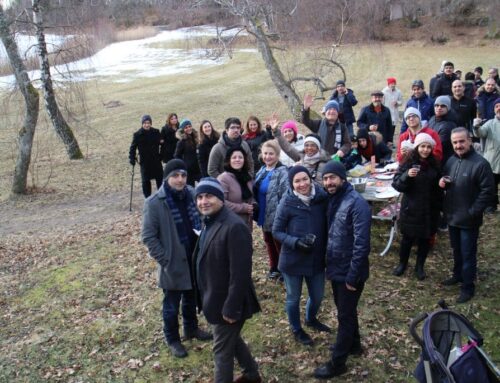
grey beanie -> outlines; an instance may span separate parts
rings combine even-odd
[[[220,183],[216,178],[210,177],[205,177],[200,180],[195,189],[195,198],[200,194],[204,193],[211,194],[215,196],[224,202],[224,191]]]
[[[445,95],[440,95],[442,96],[437,97],[434,103],[434,106],[439,105],[446,105],[448,110],[450,110],[451,106],[451,101],[449,96]]]

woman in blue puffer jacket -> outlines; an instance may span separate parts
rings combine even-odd
[[[302,329],[300,317],[300,301],[302,289],[302,283],[305,278],[309,294],[306,306],[305,322],[307,326],[319,331],[330,331],[329,327],[321,323],[316,317],[324,294],[325,274],[325,258],[327,235],[327,227],[325,211],[327,204],[327,194],[321,187],[312,181],[311,175],[306,167],[298,165],[291,168],[288,173],[290,188],[280,202],[273,225],[273,237],[282,243],[278,267],[284,279],[287,294],[286,301],[286,309],[291,329],[297,341],[305,345],[312,345],[314,340]]]

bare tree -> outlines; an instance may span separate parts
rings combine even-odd
[[[24,64],[19,53],[17,44],[12,35],[7,18],[0,3],[0,37],[4,45],[18,85],[24,99],[25,113],[23,124],[19,132],[18,142],[19,148],[16,163],[11,191],[15,194],[24,194],[27,190],[27,177],[31,158],[33,139],[38,118],[39,108],[39,95],[37,91],[31,83]]]
[[[302,102],[296,90],[296,82],[312,82],[322,93],[333,88],[326,83],[323,77],[325,73],[340,69],[345,80],[345,72],[341,64],[335,61],[335,54],[340,44],[344,31],[343,27],[339,40],[333,44],[329,53],[325,56],[315,58],[321,69],[315,68],[312,74],[295,76],[292,72],[282,70],[275,56],[275,51],[286,49],[282,46],[276,46],[280,38],[275,19],[291,17],[297,9],[299,0],[270,1],[256,0],[203,0],[195,2],[196,5],[211,3],[216,4],[233,15],[239,17],[244,25],[232,26],[244,30],[255,38],[257,46],[274,85],[294,116],[299,120]],[[233,40],[222,38],[223,29],[219,37],[220,46],[226,50],[230,49]],[[345,7],[342,14],[344,18]],[[347,0],[343,0],[346,5]]]
[[[61,112],[57,103],[51,77],[50,66],[46,44],[44,31],[43,12],[43,4],[42,0],[32,0],[33,19],[38,42],[37,47],[40,64],[40,69],[41,79],[44,95],[45,107],[54,128],[56,132],[64,144],[67,152],[70,159],[82,159],[83,155],[80,149],[76,138]]]

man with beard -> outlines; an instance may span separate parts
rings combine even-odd
[[[452,88],[453,96],[451,99],[451,109],[455,111],[457,115],[457,126],[464,127],[472,133],[472,120],[476,117],[477,109],[476,102],[472,99],[464,95],[465,89],[464,85],[461,80],[455,80],[452,84]]]
[[[221,136],[218,143],[214,145],[210,153],[208,164],[208,173],[210,177],[216,178],[224,172],[224,161],[227,150],[231,148],[241,147],[246,154],[246,157],[250,174],[253,176],[254,168],[252,153],[248,143],[243,140],[241,134],[241,120],[235,117],[231,117],[225,120],[225,130]]]
[[[383,137],[384,142],[391,148],[393,140],[392,131],[392,120],[390,110],[382,104],[384,94],[380,91],[375,91],[371,93],[371,104],[364,107],[361,111],[357,122],[358,128],[363,128],[369,131],[378,131]]]
[[[332,348],[331,360],[315,369],[314,376],[319,379],[329,379],[347,372],[346,362],[349,355],[362,355],[357,309],[358,303],[366,281],[369,276],[370,233],[371,227],[371,210],[368,204],[353,188],[346,180],[346,171],[343,165],[336,161],[330,161],[325,166],[322,178],[324,187],[330,196],[327,210],[328,232],[328,239],[326,257],[326,276],[331,282],[334,300],[338,314],[338,327],[336,341]]]

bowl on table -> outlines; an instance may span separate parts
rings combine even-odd
[[[361,178],[353,177],[351,181],[351,183],[356,191],[360,193],[362,193],[365,191],[368,179],[368,178],[363,177]]]

